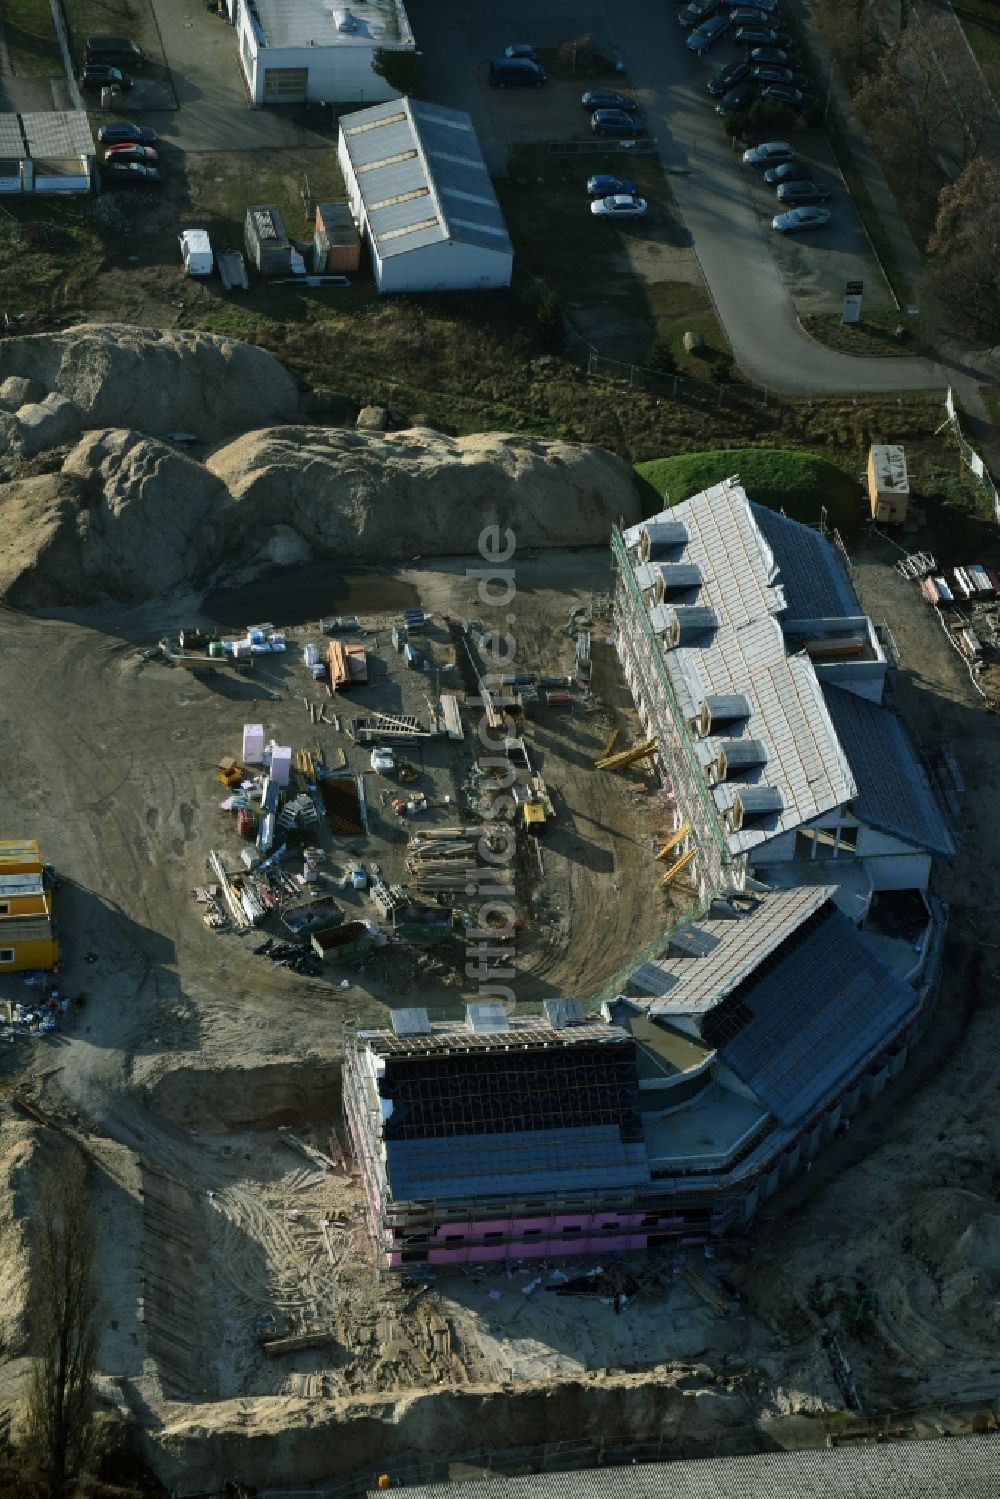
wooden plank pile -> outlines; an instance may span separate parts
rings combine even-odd
[[[411,838],[406,863],[407,870],[414,884],[423,891],[459,890],[476,883],[487,870],[491,882],[509,888],[513,883],[512,874],[501,867],[485,864],[478,857],[479,828],[433,828]]]

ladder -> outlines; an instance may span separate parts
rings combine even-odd
[[[657,860],[661,860],[685,838],[690,832],[690,824],[684,823],[662,846],[655,856]]]
[[[692,846],[665,872],[660,883],[664,886],[671,884],[682,870],[694,859],[696,851]]]

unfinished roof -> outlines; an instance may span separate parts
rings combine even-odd
[[[322,47],[370,47],[412,42],[412,32],[401,0],[355,0],[333,3],[329,0],[257,0],[251,7],[251,18],[256,21],[260,44],[267,48]]]
[[[471,120],[465,113],[403,97],[341,118],[341,135],[358,182],[372,239],[381,259],[435,243],[452,242],[513,255],[512,247]]]
[[[772,551],[779,570],[787,607],[787,616],[792,619],[815,619],[859,616],[862,610],[839,555],[827,538],[818,531],[793,520],[763,505],[750,504],[755,520]]]
[[[994,1499],[1000,1485],[1000,1434],[901,1441],[800,1451],[776,1451],[726,1458],[705,1458],[666,1463],[485,1478],[467,1482],[446,1482],[394,1489],[398,1499],[761,1499],[845,1499],[940,1499],[944,1495],[962,1495],[964,1499]]]
[[[583,1044],[618,1044],[631,1041],[627,1033],[592,1016],[586,1017],[583,1023],[560,1028],[544,1023],[539,1019],[508,1016],[508,1025],[503,1031],[477,1034],[464,1023],[434,1023],[429,1034],[395,1036],[391,1031],[377,1030],[360,1032],[358,1039],[379,1056],[433,1055],[450,1056],[466,1052],[498,1050],[504,1052],[554,1048],[560,1050]]]
[[[651,1006],[651,1015],[702,1014],[717,1004],[834,894],[834,886],[823,886],[770,892],[760,897],[759,902],[739,917],[697,921],[679,934],[666,958],[645,964],[631,978],[629,986],[650,994],[654,983],[658,985],[655,993],[663,997]],[[697,952],[696,944],[684,934],[695,932],[712,940],[699,944],[704,955],[681,955],[681,946]]]
[[[844,1081],[857,1076],[867,1059],[889,1044],[915,1010],[918,1000],[915,990],[886,970],[861,932],[833,904],[824,904],[768,957],[756,963],[752,972],[706,1017],[701,1027],[703,1039],[717,1046],[720,1057],[784,1126],[794,1125],[822,1104]]]
[[[780,619],[789,609],[781,568],[741,486],[728,481],[701,493],[625,533],[626,547],[639,548],[644,529],[665,521],[682,522],[690,538],[682,549],[674,549],[670,560],[698,566],[703,580],[697,594],[698,605],[715,613],[717,627],[681,641],[671,649],[669,630],[656,642],[682,714],[689,724],[700,717],[706,698],[744,696],[751,712],[739,733],[762,743],[766,762],[712,789],[717,810],[726,817],[726,834],[732,854],[745,852],[850,800],[857,788],[829,717],[812,663],[805,656],[788,654]],[[751,815],[742,819],[737,797],[745,785],[762,785],[779,793]],[[717,759],[720,745],[709,738],[697,750],[706,766]],[[643,596],[647,611],[654,603],[655,589]],[[635,566],[642,566],[634,549]]]
[[[935,853],[949,856],[955,848],[932,788],[907,734],[893,710],[831,685],[822,688],[835,728],[848,758],[858,787],[853,810],[860,820],[886,833]]]

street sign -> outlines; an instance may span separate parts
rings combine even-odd
[[[842,324],[855,324],[860,321],[863,287],[864,283],[860,280],[851,280],[846,283],[842,317]]]

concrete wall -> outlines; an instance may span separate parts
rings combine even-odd
[[[377,286],[381,292],[394,292],[504,288],[510,285],[512,269],[512,255],[452,241],[444,241],[381,259],[365,224]]]

